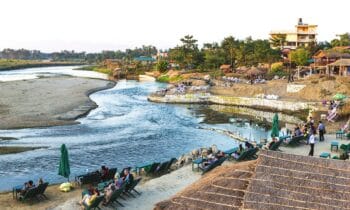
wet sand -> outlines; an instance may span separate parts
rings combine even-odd
[[[109,81],[97,79],[92,79],[64,76],[43,78],[30,80],[6,82],[0,82],[0,129],[11,129],[52,126],[72,124],[76,124],[76,119],[85,115],[91,110],[97,107],[96,103],[90,100],[88,96],[92,93],[101,90],[113,87],[116,83]]]

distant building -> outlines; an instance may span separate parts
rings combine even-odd
[[[316,34],[317,26],[318,25],[314,25],[306,24],[302,22],[302,18],[299,18],[298,24],[296,25],[294,30],[288,31],[281,30],[275,31],[271,31],[270,34],[270,41],[273,48],[277,48],[278,47],[282,49],[289,49],[293,50],[297,48],[298,47],[307,47],[317,42],[316,41],[317,32]]]
[[[134,59],[134,60],[142,62],[152,62],[156,61],[156,59],[152,57],[144,56],[140,56],[135,58]]]

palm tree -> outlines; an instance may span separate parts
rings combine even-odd
[[[286,41],[286,35],[284,34],[279,34],[275,36],[271,38],[270,37],[270,41],[273,48],[274,47],[278,48],[283,49],[284,45]]]

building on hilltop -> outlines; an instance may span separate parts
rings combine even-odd
[[[302,18],[299,18],[298,24],[296,25],[294,30],[288,31],[283,30],[273,31],[270,32],[270,38],[271,46],[274,48],[281,48],[282,50],[287,49],[294,50],[299,47],[306,47],[310,46],[315,43],[316,43],[317,38],[316,40],[317,32],[316,34],[317,26],[318,25],[313,25],[307,24],[302,22]]]

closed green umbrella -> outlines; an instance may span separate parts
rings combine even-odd
[[[342,100],[346,98],[346,96],[344,94],[338,93],[332,97],[334,98],[332,99],[338,100]]]
[[[68,178],[68,182],[69,181],[70,169],[69,163],[68,152],[66,147],[65,144],[62,144],[61,149],[61,156],[60,161],[58,174],[66,178]]]
[[[272,126],[271,137],[279,137],[279,124],[278,115],[276,112],[273,118]]]

